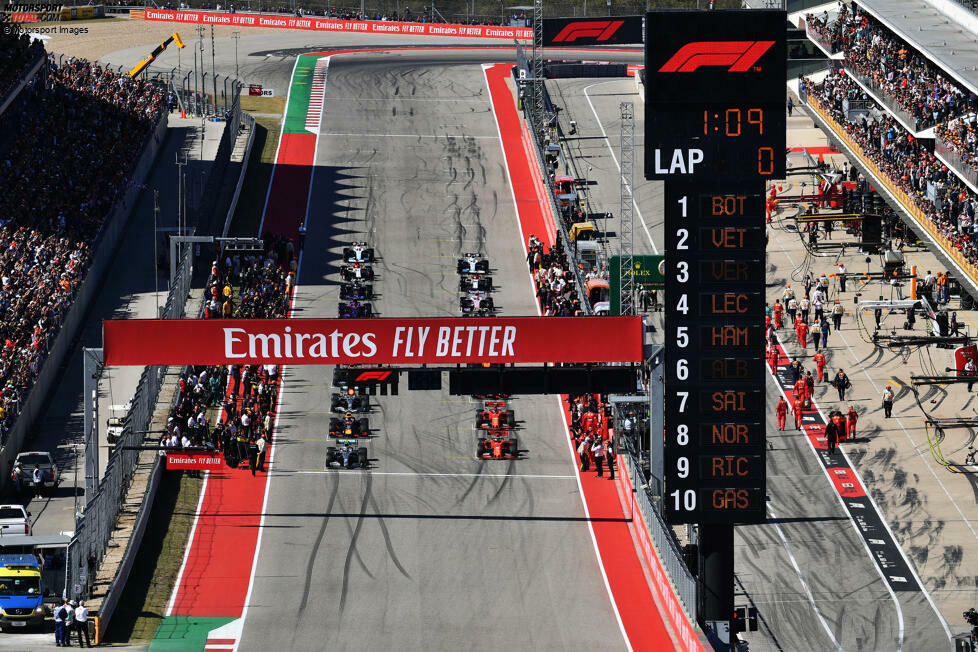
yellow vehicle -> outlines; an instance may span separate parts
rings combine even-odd
[[[0,626],[2,630],[42,626],[46,615],[43,599],[41,572],[42,568],[36,556],[27,554],[1,554],[0,559]]]
[[[587,222],[578,222],[571,225],[569,232],[569,237],[572,242],[576,242],[580,240],[592,240],[597,238],[597,230],[595,224],[589,221]]]

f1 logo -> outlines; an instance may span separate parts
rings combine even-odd
[[[354,382],[367,381],[369,380],[382,381],[386,379],[391,375],[392,371],[364,371],[356,378]]]
[[[774,45],[774,41],[703,41],[689,43],[680,48],[658,71],[667,73],[680,72],[692,72],[703,66],[729,66],[728,72],[746,72]]]
[[[625,23],[621,20],[613,21],[581,21],[569,23],[553,38],[553,43],[562,42],[571,42],[575,41],[579,38],[593,38],[599,42],[609,40],[614,33]]]

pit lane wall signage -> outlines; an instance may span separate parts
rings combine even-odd
[[[106,366],[192,364],[405,364],[642,362],[644,330],[641,316],[620,317],[569,317],[554,319],[545,317],[392,319],[166,320],[105,320],[103,326],[103,346]]]
[[[544,18],[543,23],[543,46],[554,46],[606,45],[611,44],[642,44],[644,40],[643,16],[631,16],[600,17],[588,18]]]
[[[634,255],[632,277],[635,284],[649,290],[654,289],[660,291],[664,289],[664,255]],[[621,257],[616,255],[610,258],[610,315],[620,315],[621,271],[620,267]]]
[[[144,16],[146,20],[156,21],[289,29],[335,32],[437,36],[503,39],[531,39],[533,35],[532,28],[520,27],[423,23],[384,21],[353,21],[311,17],[293,17],[274,15],[240,14],[192,11],[180,11],[146,8]]]
[[[222,454],[216,451],[212,453],[186,452],[178,452],[168,451],[166,455],[166,468],[169,470],[221,470],[224,466],[225,462]]]

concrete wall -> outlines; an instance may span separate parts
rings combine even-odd
[[[5,446],[0,451],[0,492],[4,489],[9,481],[8,466],[21,450],[31,430],[44,412],[62,366],[70,355],[82,328],[87,313],[101,286],[115,251],[127,226],[140,189],[135,187],[128,187],[122,197],[115,205],[95,239],[94,256],[80,289],[74,299],[64,322],[12,429]],[[168,114],[164,112],[149,138],[137,165],[131,177],[139,181],[144,180],[152,167],[166,135]]]

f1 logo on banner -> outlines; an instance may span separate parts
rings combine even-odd
[[[543,46],[558,45],[619,44],[643,44],[643,16],[621,16],[620,17],[583,19],[567,18],[543,19]]]
[[[658,71],[663,73],[684,72],[693,72],[702,66],[729,66],[728,72],[744,72],[750,70],[759,59],[774,45],[774,41],[700,41],[686,44],[675,53]]]

